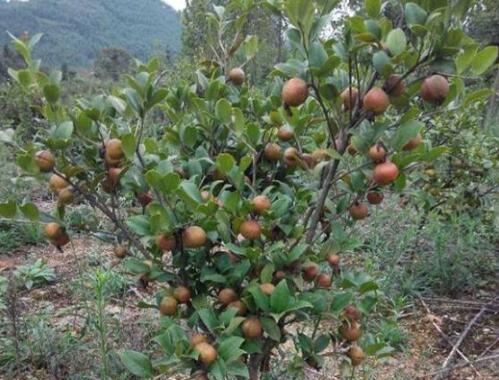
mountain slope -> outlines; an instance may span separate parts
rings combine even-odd
[[[36,50],[35,56],[42,58],[45,64],[58,66],[64,63],[74,66],[88,66],[97,56],[103,47],[119,47],[144,60],[156,47],[167,48],[174,53],[180,51],[181,37],[181,26],[180,15],[172,8],[159,0],[39,0],[3,2],[0,0],[0,44],[5,45],[9,40],[6,30],[18,36],[24,31],[28,31],[30,35],[41,32],[45,35]]]

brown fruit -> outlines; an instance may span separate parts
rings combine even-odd
[[[317,276],[316,281],[317,286],[324,288],[330,288],[332,283],[332,280],[330,275],[323,273],[322,273]]]
[[[361,330],[359,324],[355,321],[351,321],[350,323],[346,322],[344,322],[341,327],[340,325],[339,331],[342,337],[349,342],[356,341],[361,337]]]
[[[367,194],[367,199],[370,204],[375,205],[379,204],[383,201],[384,197],[383,193],[374,191],[372,191]]]
[[[286,166],[290,168],[294,168],[297,166],[300,161],[299,157],[299,153],[297,149],[293,147],[289,147],[285,150],[284,155],[284,162]]]
[[[65,231],[63,234],[52,241],[54,245],[58,247],[62,247],[69,243],[70,241],[70,239],[67,233]]]
[[[270,296],[273,292],[275,290],[275,286],[273,284],[269,283],[264,283],[259,286],[260,289],[265,295]]]
[[[373,87],[372,89],[368,91],[363,100],[363,107],[367,110],[374,112],[376,114],[380,114],[384,112],[388,108],[390,104],[389,98],[385,92],[381,89],[377,87]]]
[[[174,297],[179,303],[184,304],[190,301],[191,297],[191,292],[187,287],[183,286],[179,286],[174,290],[173,295]]]
[[[120,180],[121,174],[123,170],[122,168],[115,168],[113,167],[108,169],[107,178],[109,182],[109,183],[113,188],[117,186],[118,185]]]
[[[139,192],[136,197],[139,203],[142,207],[146,207],[148,205],[152,202],[153,198],[152,194],[149,192]]]
[[[385,186],[395,181],[398,176],[399,172],[398,167],[393,163],[389,161],[376,165],[374,169],[373,175],[373,179],[377,184],[381,186]]]
[[[54,174],[50,177],[49,182],[49,187],[51,191],[57,194],[59,193],[59,191],[70,186],[69,182],[68,182],[63,178],[58,175]]]
[[[234,308],[238,310],[236,315],[239,316],[244,316],[247,312],[247,306],[241,301],[233,301],[235,302],[231,302],[228,306],[230,308]]]
[[[355,87],[351,87],[347,88],[342,92],[340,96],[345,110],[349,110],[354,108],[356,103],[357,103],[358,97],[358,89]]]
[[[259,238],[261,234],[261,229],[260,225],[257,221],[253,220],[249,220],[242,223],[239,230],[240,233],[245,239],[250,240],[254,240]]]
[[[109,156],[107,152],[106,152],[104,157],[105,163],[107,167],[117,167],[121,166],[122,162],[122,158],[114,159]]]
[[[187,248],[198,248],[204,246],[206,242],[207,237],[205,231],[201,227],[197,226],[191,226],[184,230],[182,235],[184,246]]]
[[[313,151],[312,154],[313,159],[317,162],[328,161],[330,158],[330,156],[327,150],[325,149],[317,149]]]
[[[239,67],[231,69],[228,76],[230,81],[236,85],[241,85],[244,83],[245,79],[245,74],[243,70],[240,68]]]
[[[283,125],[278,129],[277,136],[279,139],[286,142],[292,140],[294,137],[294,133],[293,129],[289,126],[287,125]]]
[[[308,87],[305,81],[300,78],[293,78],[284,83],[282,94],[282,100],[285,105],[295,107],[300,105],[304,103],[308,96]]]
[[[108,157],[113,160],[118,160],[123,158],[124,157],[124,153],[122,148],[122,144],[121,140],[116,138],[112,138],[112,139],[107,140],[105,144],[105,150]]]
[[[194,347],[201,343],[207,343],[208,341],[208,340],[207,336],[199,333],[195,333],[197,334],[193,334],[190,339],[190,343],[191,347]]]
[[[383,146],[379,144],[374,144],[376,145],[371,146],[368,152],[368,157],[375,162],[379,162],[384,160],[386,156],[386,151]]]
[[[37,152],[35,156],[35,160],[36,164],[41,172],[51,172],[55,165],[55,158],[53,154],[48,150],[43,150],[38,152]]]
[[[352,219],[356,220],[360,220],[365,219],[368,215],[369,210],[366,204],[357,202],[352,205],[349,210]]]
[[[318,274],[318,268],[317,264],[313,263],[307,263],[303,268],[303,276],[306,281],[313,281]]]
[[[53,222],[46,224],[44,227],[44,232],[48,239],[53,240],[54,240],[63,235],[64,235],[65,231],[63,227],[61,227],[58,223]]]
[[[281,149],[279,145],[275,143],[268,143],[265,147],[264,151],[264,155],[267,160],[272,161],[277,161],[280,159],[281,155]]]
[[[211,344],[204,342],[202,342],[195,346],[195,350],[199,352],[199,360],[206,366],[208,366],[212,364],[216,359],[218,354],[216,350]]]
[[[351,144],[350,143],[347,147],[347,150],[349,154],[353,156],[357,154],[358,153],[355,147]]]
[[[116,245],[113,250],[116,257],[121,258],[122,258],[126,257],[127,253],[127,248],[123,245]]]
[[[449,84],[446,78],[440,75],[433,75],[426,78],[421,85],[420,94],[423,100],[431,103],[438,104],[442,103],[446,97],[449,91]]]
[[[252,202],[253,206],[253,210],[258,214],[263,214],[268,211],[271,207],[271,203],[268,197],[264,195],[260,195],[253,198]]]
[[[220,291],[218,295],[218,300],[222,305],[227,306],[233,302],[238,300],[238,298],[237,294],[233,289],[229,288],[225,288]]]
[[[405,86],[402,80],[401,81],[401,76],[396,74],[391,74],[384,83],[383,90],[388,94],[395,97],[400,97],[405,91]]]
[[[361,315],[358,309],[352,305],[347,305],[344,310],[344,312],[345,316],[351,320],[357,321],[360,319]]]
[[[305,153],[302,155],[302,159],[305,164],[306,168],[312,169],[316,166],[317,162],[316,161],[312,155],[307,153]]]
[[[64,205],[73,202],[75,195],[72,187],[70,186],[60,190],[58,193],[58,200],[60,204]]]
[[[352,366],[357,366],[361,364],[365,359],[365,355],[361,347],[355,346],[351,346],[347,352],[347,356],[351,359]]]
[[[408,150],[412,150],[418,147],[422,142],[423,141],[421,133],[418,133],[417,136],[411,139],[404,145],[403,150],[410,151]]]
[[[165,315],[170,316],[175,315],[177,311],[178,302],[177,301],[174,297],[169,296],[165,296],[161,301],[159,307],[159,308],[161,315]]]
[[[252,339],[260,337],[262,335],[263,331],[261,323],[257,317],[249,317],[244,321],[242,325],[242,329],[244,336],[248,339]]]
[[[175,249],[176,243],[175,239],[172,235],[161,234],[156,237],[155,241],[156,245],[160,250],[164,252],[171,251]]]
[[[286,273],[283,271],[276,271],[274,274],[274,279],[278,282],[282,280],[286,277]]]
[[[338,266],[340,262],[340,256],[334,253],[330,253],[329,255],[328,253],[327,259],[328,263],[332,266]]]

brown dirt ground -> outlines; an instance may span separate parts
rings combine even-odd
[[[425,299],[430,314],[419,301],[415,300],[413,311],[398,321],[401,329],[409,336],[409,342],[404,352],[397,352],[391,357],[376,361],[370,360],[356,371],[355,379],[401,380],[418,379],[438,379],[438,372],[450,351],[451,347],[437,330],[436,324],[454,343],[467,324],[481,308],[485,304],[493,297],[489,291],[482,299]],[[93,239],[78,237],[73,240],[72,245],[62,253],[48,245],[22,248],[8,256],[4,255],[0,256],[0,273],[6,274],[17,266],[42,258],[57,271],[57,283],[20,293],[20,299],[23,305],[29,305],[30,313],[50,302],[54,309],[53,325],[64,329],[71,328],[78,331],[82,322],[76,315],[69,319],[66,313],[58,313],[59,310],[67,309],[74,305],[67,284],[77,277],[88,252],[93,249],[101,252],[109,263],[118,264],[112,255],[110,247]],[[499,354],[499,303],[490,304],[480,320],[474,326],[460,347],[461,351],[473,362],[476,358]],[[154,287],[145,289],[137,285],[129,289],[124,299],[113,300],[106,310],[110,313],[119,313],[124,334],[136,340],[139,333],[144,340],[143,345],[147,337],[140,333],[140,320],[144,317],[144,313],[154,313],[139,309],[134,305],[140,300],[150,299],[154,293]],[[439,379],[459,380],[478,379],[499,379],[499,358],[476,363],[475,370],[468,366],[455,368]],[[326,380],[342,379],[336,360],[328,360],[324,369],[319,374],[312,369],[307,369],[307,379]],[[30,379],[51,379],[42,372],[30,375]],[[464,363],[459,355],[455,355],[451,367]],[[28,378],[19,376],[18,380]]]

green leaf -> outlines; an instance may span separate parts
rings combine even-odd
[[[29,219],[30,220],[34,221],[38,220],[39,216],[39,211],[35,204],[31,203],[24,203],[26,204],[20,206],[19,208],[25,217]]]
[[[369,17],[374,18],[375,18],[379,15],[381,8],[381,0],[365,0],[365,5],[366,11]]]
[[[387,37],[386,42],[390,51],[393,55],[398,55],[405,51],[407,43],[406,37],[402,29],[398,28],[390,31]]]
[[[477,46],[473,45],[465,48],[463,52],[462,52],[456,57],[455,62],[457,73],[460,74],[464,72],[471,64],[472,63],[474,58],[477,51]]]
[[[234,336],[226,338],[221,341],[218,347],[218,353],[221,358],[227,363],[237,359],[246,352],[239,348],[241,347],[245,340],[245,339],[240,337]]]
[[[228,174],[234,166],[235,164],[235,160],[234,158],[231,154],[227,153],[223,153],[219,154],[216,160],[216,165],[219,170],[221,170],[224,174]]]
[[[203,309],[198,311],[198,313],[201,319],[206,326],[210,331],[214,332],[219,325],[218,319],[212,309]]]
[[[227,124],[231,121],[232,109],[231,104],[225,99],[220,99],[216,104],[215,111],[215,115],[217,119],[223,123]]]
[[[263,329],[268,336],[275,341],[280,342],[281,338],[281,332],[279,327],[277,324],[274,319],[265,317],[260,319],[263,327]]]
[[[348,292],[344,292],[346,293],[342,293],[336,294],[331,305],[331,312],[334,314],[338,315],[351,301],[353,297],[352,293]]]
[[[475,75],[480,75],[487,71],[494,63],[496,61],[498,54],[498,46],[488,46],[479,52],[475,57],[472,62],[472,70]]]
[[[372,59],[374,68],[375,68],[378,73],[384,76],[390,73],[393,69],[391,65],[391,61],[387,54],[383,51],[379,51],[374,54]]]
[[[413,25],[417,24],[419,25],[423,25],[427,22],[426,21],[428,15],[427,12],[418,5],[414,3],[410,2],[405,5],[405,18],[408,25]]]
[[[14,141],[14,137],[15,133],[14,129],[10,128],[9,129],[1,130],[0,131],[0,142],[8,143],[12,143]]]
[[[489,97],[495,93],[492,89],[484,88],[475,91],[467,95],[464,100],[463,105],[465,108],[470,105],[488,98]]]
[[[188,198],[198,204],[202,203],[202,200],[201,195],[198,188],[194,182],[183,180],[180,186],[180,187]]]
[[[58,125],[52,133],[51,136],[54,139],[67,141],[71,138],[74,128],[72,121],[68,121]]]
[[[309,54],[309,63],[310,67],[314,68],[319,69],[325,64],[328,58],[327,52],[326,51],[321,43],[317,41],[311,44]]]
[[[54,104],[59,100],[60,92],[59,86],[55,84],[48,84],[43,87],[43,92],[46,99],[49,103]]]
[[[131,216],[126,222],[126,223],[130,228],[131,230],[137,234],[142,236],[149,235],[150,233],[149,225],[149,221],[147,217],[144,215],[134,215],[136,216]]]
[[[133,374],[140,377],[145,378],[152,377],[153,373],[153,368],[150,359],[144,354],[136,351],[128,350],[123,352],[120,356],[122,362],[129,371]]]
[[[229,363],[227,363],[227,374],[239,378],[241,377],[247,379],[249,378],[249,372],[248,367],[245,363],[238,361],[233,361]]]
[[[5,203],[0,203],[0,216],[7,218],[11,218],[15,217],[17,210],[17,206],[15,202],[14,201],[10,201]]]
[[[260,281],[263,283],[269,283],[272,281],[274,270],[275,272],[275,266],[272,264],[268,264],[266,265],[265,265],[260,274]]]
[[[280,313],[286,311],[289,305],[290,305],[291,297],[289,289],[286,280],[282,280],[276,287],[272,293],[270,300],[270,304],[272,312],[276,313]]]
[[[126,102],[122,100],[122,99],[115,96],[110,96],[112,95],[108,96],[107,101],[115,108],[118,113],[122,114],[125,112],[126,108]]]
[[[120,136],[122,144],[122,148],[124,152],[127,159],[132,160],[135,154],[136,147],[136,143],[135,136],[131,133]]]

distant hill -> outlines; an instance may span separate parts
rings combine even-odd
[[[31,35],[40,32],[44,33],[44,37],[37,47],[35,56],[42,59],[45,65],[58,66],[65,63],[73,67],[88,67],[104,47],[116,47],[125,49],[133,55],[145,60],[154,49],[167,49],[174,55],[180,50],[181,40],[181,22],[179,13],[160,0],[33,0],[25,1],[13,0],[9,2],[0,0],[0,45],[5,45],[10,39],[6,31],[19,35],[26,30]]]

